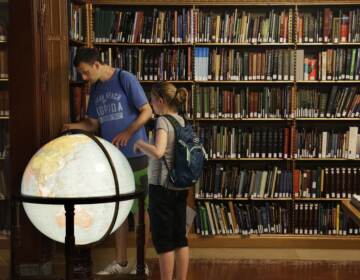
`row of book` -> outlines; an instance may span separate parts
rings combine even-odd
[[[287,9],[255,10],[247,10],[235,8],[229,8],[224,11],[198,8],[187,8],[162,10],[157,8],[142,10],[129,9],[125,11],[99,7],[95,7],[94,12],[94,24],[95,42],[152,43],[191,43],[195,42],[210,43],[291,43],[293,39],[293,33],[294,27],[293,23],[294,13],[292,8]],[[295,31],[298,42],[311,43],[316,42],[323,43],[360,42],[360,9],[348,9],[322,8],[315,12],[300,11],[298,16]]]
[[[7,79],[8,77],[8,53],[7,49],[0,49],[0,79]]]
[[[282,170],[276,166],[268,170],[259,170],[243,169],[238,166],[229,166],[221,164],[214,165],[209,165],[205,167],[201,177],[195,187],[195,197],[198,198],[292,198],[293,186],[292,172],[288,170]]]
[[[274,9],[264,12],[251,12],[236,8],[234,9],[228,9],[220,13],[217,11],[204,11],[200,9],[195,9],[193,13],[194,15],[194,41],[208,43],[288,43],[292,42],[293,18],[293,9],[274,10]]]
[[[293,230],[290,221],[291,221],[292,209],[287,203],[271,203],[267,202],[261,203],[249,203],[228,201],[224,202],[198,201],[196,205],[197,214],[195,221],[195,227],[196,233],[206,236],[213,235],[222,235],[239,234],[243,235],[258,234],[287,234],[292,233],[306,235],[359,235],[359,227],[351,220],[347,218],[341,208],[339,203],[334,202],[316,203],[295,203],[294,208]]]
[[[304,54],[304,50],[297,50],[296,57],[297,62],[296,67],[296,77],[298,81],[307,80],[311,81],[320,80],[318,81],[335,80],[359,80],[360,74],[360,49],[356,48],[343,49],[342,47],[337,49],[329,49],[313,54],[308,53]]]
[[[70,114],[71,122],[77,122],[85,118],[87,110],[88,103],[89,97],[88,91],[86,87],[73,86],[71,87],[70,88]]]
[[[275,11],[274,9],[267,12],[256,13],[234,9],[230,12],[227,11],[221,14],[197,9],[185,9],[161,10],[157,8],[141,11],[130,10],[126,11],[116,10],[96,7],[94,11],[94,24],[95,42],[149,43],[175,43],[212,42],[235,43],[249,42],[250,43],[283,43],[292,42],[292,27],[293,9]]]
[[[236,119],[245,118],[286,118],[291,117],[291,88],[287,87],[266,87],[258,88],[248,87],[242,88],[234,87],[225,89],[218,87],[196,87],[195,92],[192,96],[194,100],[193,114],[197,118],[232,118]]]
[[[95,42],[111,42],[134,43],[176,43],[193,42],[192,36],[193,32],[191,31],[193,24],[193,10],[189,9],[161,10],[157,8],[145,11],[136,11],[132,10],[124,11],[96,7],[94,10],[94,32]]]
[[[336,118],[346,117],[351,118],[360,116],[360,93],[358,87],[343,87],[333,86],[329,92],[318,88],[313,89],[305,88],[298,88],[296,99],[296,110],[295,115],[296,117],[315,118],[319,117]]]
[[[9,92],[6,90],[1,90],[0,88],[0,117],[9,116]]]
[[[296,136],[297,147],[294,156],[296,158],[337,158],[358,159],[360,156],[360,139],[359,128],[355,126],[350,126],[346,132],[332,129],[327,131],[321,131],[316,128],[300,128]]]
[[[296,169],[292,172],[289,170],[282,169],[276,166],[265,170],[253,169],[244,169],[239,166],[231,166],[220,164],[206,166],[202,175],[195,187],[195,198],[248,198],[253,199],[262,198],[266,199],[270,198],[338,198],[350,198],[355,195],[360,193],[360,189],[359,185],[360,179],[360,169],[357,167],[319,167],[315,169]]]
[[[294,80],[294,60],[295,50],[287,49],[272,49],[261,51],[251,51],[229,48],[220,48],[196,47],[194,51],[195,68],[195,80],[201,81],[214,80],[229,80],[233,81],[244,80],[272,80],[285,81]]]
[[[343,167],[331,167],[327,168],[319,167],[315,169],[294,169],[293,176],[294,196],[304,198],[350,198],[356,194],[360,194],[360,169],[357,167]]]
[[[198,128],[198,134],[204,143],[204,147],[207,153],[208,158],[212,159],[237,158],[288,158],[290,155],[289,143],[290,130],[288,127],[284,128],[272,127],[234,127],[219,125],[209,125],[211,126],[201,127]]]
[[[306,81],[349,80],[358,81],[360,76],[360,58],[359,49],[330,49],[314,54],[305,53],[303,49],[298,50],[286,49],[269,49],[262,51],[251,52],[232,48],[206,47],[195,47],[194,52],[191,47],[147,48],[100,48],[101,56],[103,61],[113,66],[118,66],[137,75],[140,80],[185,80],[206,81],[210,80],[219,81],[295,81]],[[74,68],[70,65],[70,76],[72,80],[79,78]],[[70,47],[70,61],[73,61],[77,47]],[[195,63],[191,62],[194,56]],[[295,55],[296,57],[296,70],[295,67]]]
[[[81,6],[74,4],[70,1],[68,3],[68,8],[69,30],[69,38],[75,40],[83,41],[85,37],[84,36],[84,35],[86,31],[84,27],[85,26],[86,26],[85,22],[86,18],[86,11],[84,7],[85,6]]]
[[[294,208],[294,234],[317,235],[325,235],[323,234],[332,235],[359,235],[359,227],[351,220],[346,218],[341,208],[339,203],[333,203],[295,203]]]
[[[112,66],[126,70],[135,74],[139,80],[149,81],[174,80],[192,80],[191,53],[192,51],[190,47],[184,48],[174,48],[154,49],[132,48],[130,49],[108,48],[100,50],[101,58],[104,62]]]
[[[225,202],[212,202],[206,201],[202,202],[198,201],[196,205],[197,211],[195,222],[196,222],[196,233],[207,236],[208,235],[220,235],[239,234],[243,235],[258,234],[286,234],[291,232],[290,225],[290,208],[282,205],[266,202],[262,205],[253,205],[241,203],[236,203],[231,201]]]
[[[297,28],[296,32],[297,38],[297,42],[312,43],[314,42],[319,43],[333,43],[360,42],[360,9],[348,9],[350,10],[325,8],[323,9],[319,9],[315,12],[307,12],[299,13],[296,24]]]

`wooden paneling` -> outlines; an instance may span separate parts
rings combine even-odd
[[[11,172],[11,191],[15,194],[20,192],[21,179],[25,168],[30,159],[40,147],[58,134],[64,121],[67,121],[68,104],[67,61],[67,33],[66,14],[66,1],[60,0],[11,0],[9,5],[10,9],[9,40],[9,75],[10,111],[12,115],[10,120]],[[13,232],[12,237],[15,242],[12,248],[13,258],[18,262],[27,263],[45,261],[44,256],[48,256],[49,249],[48,240],[33,227],[23,212],[20,216],[20,231],[18,236]]]
[[[47,41],[48,50],[47,54],[48,68],[47,98],[48,97],[49,110],[46,118],[48,126],[48,137],[44,137],[50,139],[58,136],[64,122],[68,122],[69,108],[68,69],[68,46],[67,17],[63,15],[67,12],[66,5],[66,1],[62,0],[46,0],[47,6],[52,8],[46,13]]]

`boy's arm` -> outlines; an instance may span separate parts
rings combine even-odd
[[[147,121],[151,118],[152,114],[152,110],[150,105],[147,102],[146,104],[139,108],[139,114],[135,121],[130,124],[124,131],[116,135],[112,141],[113,144],[119,147],[122,147],[127,145],[127,143],[133,134],[138,130],[145,125]]]
[[[98,131],[99,127],[99,122],[97,119],[93,118],[88,118],[76,123],[67,123],[63,125],[63,131],[65,131],[71,129],[79,129],[94,133]]]

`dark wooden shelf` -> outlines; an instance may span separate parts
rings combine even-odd
[[[340,43],[342,42],[336,43],[331,43],[333,42],[327,43],[323,43],[325,42],[319,43],[316,42],[312,43],[298,43],[295,45],[302,47],[311,47],[318,46],[325,47],[330,46],[328,47],[341,46],[339,47],[346,46],[360,46],[360,42],[354,42],[352,43],[348,42]]]
[[[71,45],[78,46],[82,47],[80,46],[86,46],[86,42],[78,40],[73,39],[69,39],[69,44]]]
[[[228,121],[226,122],[237,121],[235,122],[241,121],[245,122],[250,121],[254,122],[261,121],[279,121],[277,122],[290,121],[294,119],[290,118],[194,118],[194,121],[201,121],[201,122],[205,121],[212,122],[212,121],[217,122]]]
[[[288,81],[267,80],[221,80],[206,80],[208,81],[195,80],[194,82],[198,84],[291,84],[295,82],[290,80]]]
[[[294,198],[294,201],[301,201],[299,202],[304,201],[336,201],[351,200],[347,198],[303,198],[297,197],[299,198]]]
[[[339,158],[294,158],[294,160],[299,161],[360,161],[360,159],[355,159]]]
[[[166,80],[166,81],[176,84],[192,84],[193,82],[193,80],[175,80],[177,81],[171,80]],[[140,80],[139,79],[140,83],[147,84],[151,84],[161,82],[163,82],[163,80]]]
[[[79,5],[85,5],[87,1],[88,0],[71,0],[72,3]]]
[[[197,200],[214,201],[292,201],[292,198],[250,198],[252,197],[244,198],[220,198],[213,198],[199,197],[194,198]]]
[[[93,42],[93,45],[98,46],[111,46],[130,47],[186,47],[193,46],[193,44],[191,43],[130,43],[112,42]]]
[[[238,46],[249,47],[295,47],[295,43],[251,43],[247,42],[239,43],[221,43],[219,42],[215,43],[209,42],[207,43],[197,42],[193,44],[195,47],[198,46],[210,46],[208,47],[215,46],[219,46],[230,47],[234,46],[234,47]]]
[[[213,158],[209,158],[208,161],[283,161],[290,160],[292,159],[286,158]]]
[[[336,80],[338,81],[331,80],[321,81],[318,80],[314,81],[296,81],[296,83],[303,84],[345,84],[356,84],[360,83],[360,80]]]
[[[300,117],[302,118],[295,118],[296,121],[336,121],[360,121],[360,118],[319,118],[306,118]]]

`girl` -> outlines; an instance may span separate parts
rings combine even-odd
[[[134,149],[141,151],[150,157],[149,172],[149,212],[153,243],[159,256],[160,272],[162,280],[173,280],[174,265],[176,273],[176,280],[186,280],[189,260],[189,250],[186,235],[186,203],[188,190],[178,190],[170,181],[168,177],[168,171],[164,159],[169,167],[173,166],[173,161],[175,138],[175,132],[173,127],[164,115],[170,115],[176,119],[182,127],[185,125],[184,119],[178,114],[178,107],[186,101],[188,91],[184,88],[177,89],[171,82],[161,82],[153,87],[151,91],[151,104],[156,114],[160,115],[156,122],[155,142],[153,145],[140,140],[135,143]]]

